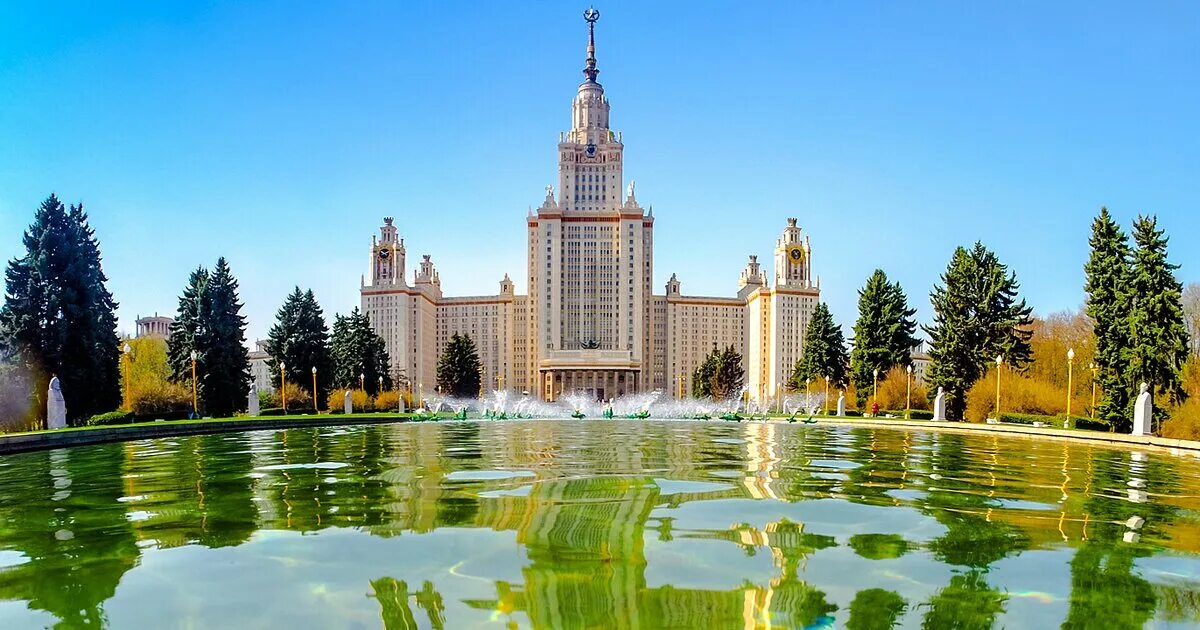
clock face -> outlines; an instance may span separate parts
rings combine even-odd
[[[801,263],[804,259],[804,252],[802,247],[798,245],[792,245],[787,252],[788,259],[794,263]]]
[[[585,150],[588,157],[594,157],[596,153],[596,145],[593,143],[588,143]]]
[[[378,256],[381,259],[385,259],[385,260],[389,257],[390,253],[390,251],[386,249],[384,249],[379,251]]]

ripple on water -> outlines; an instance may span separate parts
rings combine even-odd
[[[331,470],[345,468],[351,464],[341,462],[318,462],[314,463],[281,464],[258,466],[254,470],[263,471],[271,471],[301,469],[316,469]]]
[[[656,478],[654,482],[660,488],[660,495],[668,496],[675,494],[697,494],[729,491],[737,488],[732,484],[690,480],[680,480]]]
[[[501,479],[534,477],[535,473],[528,470],[467,470],[463,471],[455,471],[445,476],[446,481],[452,481],[459,482],[500,480]]]

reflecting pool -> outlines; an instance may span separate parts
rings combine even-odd
[[[407,424],[271,431],[137,441],[0,457],[0,627],[233,628],[465,628],[476,627],[617,628],[1182,627],[1200,622],[1200,462],[1175,456],[997,436],[786,424],[664,421],[568,421],[538,420]]]

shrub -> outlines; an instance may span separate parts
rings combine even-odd
[[[904,368],[897,366],[891,369],[879,382],[877,400],[881,409],[902,409],[906,408],[907,380],[907,374]],[[911,409],[930,409],[930,404],[926,387],[914,378],[911,382]],[[871,405],[868,395],[867,408]]]
[[[374,403],[367,393],[361,390],[355,389],[351,391],[351,400],[354,413],[369,413],[375,410]],[[338,389],[330,393],[328,400],[328,408],[331,413],[339,414],[344,413],[344,395],[346,390]]]
[[[378,412],[382,412],[397,411],[399,407],[399,403],[401,398],[401,392],[393,389],[388,391],[383,391],[377,394],[374,400],[374,409]]]
[[[1001,377],[1001,414],[1016,414],[1058,417],[1065,412],[1066,402],[1066,389],[1045,381],[1034,379],[1005,367]],[[982,422],[988,417],[994,417],[995,409],[995,373],[994,368],[969,389],[966,396],[966,420],[972,422]],[[1087,410],[1088,400],[1077,397],[1072,401],[1072,408],[1076,410]]]
[[[1172,409],[1168,418],[1162,425],[1160,430],[1161,436],[1175,439],[1200,440],[1200,398],[1192,397]]]
[[[848,409],[845,413],[845,417],[861,417],[863,412],[856,410],[852,410]]]
[[[165,415],[181,414],[185,416],[192,406],[192,391],[190,385],[163,380],[155,382],[131,382],[129,393],[130,410],[139,417],[161,417]]]
[[[127,424],[132,423],[135,418],[135,414],[130,411],[119,410],[91,416],[86,422],[86,426],[103,426]]]
[[[931,411],[920,409],[914,409],[910,411],[909,416],[910,419],[921,420],[933,420],[933,412]]]
[[[309,391],[304,387],[287,381],[286,388],[287,408],[289,412],[302,413],[307,411],[311,412],[313,408],[313,400]],[[282,406],[280,399],[279,391],[272,393],[271,402],[271,407]]]

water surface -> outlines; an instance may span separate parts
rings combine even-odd
[[[473,627],[614,628],[1184,627],[1200,622],[1200,461],[1093,446],[992,436],[752,423],[645,421],[495,421],[299,429],[137,441],[0,457],[0,627],[231,628],[469,628]]]

